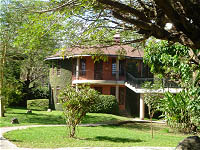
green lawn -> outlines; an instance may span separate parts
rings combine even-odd
[[[76,139],[71,139],[67,137],[67,133],[68,127],[40,127],[30,128],[22,130],[17,130],[6,133],[3,135],[15,144],[20,147],[43,148],[47,148],[70,147],[122,147],[145,146],[151,146],[172,147],[176,147],[177,143],[186,137],[187,135],[176,134],[168,131],[170,130],[163,125],[155,124],[154,123],[155,135],[154,139],[151,138],[150,128],[150,124],[140,123],[132,123],[127,125],[117,126],[110,126],[88,127],[78,127],[78,133]]]
[[[0,123],[1,121],[0,127],[11,126],[33,125],[42,124],[42,125],[53,124],[65,124],[65,118],[62,111],[54,111],[50,112],[44,111],[32,111],[32,114],[26,114],[27,110],[23,108],[7,108],[6,111],[5,116],[7,117],[0,118]],[[130,120],[130,118],[122,117],[114,115],[97,113],[88,113],[87,115],[82,122],[83,123],[94,123],[111,122],[127,120]],[[14,117],[18,118],[20,124],[14,124],[14,125],[10,123],[12,118],[14,118]]]

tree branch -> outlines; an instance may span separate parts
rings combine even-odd
[[[144,13],[134,8],[129,6],[116,1],[108,0],[97,0],[99,3],[104,4],[108,7],[109,6],[111,10],[116,10],[114,11],[120,10],[120,12],[124,12],[133,14],[140,19],[147,22],[150,22],[150,20],[146,17]]]
[[[75,1],[73,0],[71,0],[69,1],[68,2],[61,5],[57,7],[51,9],[39,11],[33,11],[31,12],[40,13],[44,13],[53,11],[57,11],[67,6],[69,6],[73,5],[73,6],[77,5],[79,3],[75,4]]]

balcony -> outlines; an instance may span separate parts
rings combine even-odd
[[[115,72],[115,74],[112,74],[112,71],[108,70],[109,71],[90,70],[80,70],[79,72],[73,73],[72,80],[72,84],[81,84],[88,83],[93,84],[116,85],[124,85],[126,78],[123,74],[122,76],[120,72],[119,75],[120,73],[119,78],[117,81],[117,79],[116,73],[118,72]]]

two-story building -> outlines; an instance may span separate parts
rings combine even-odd
[[[64,51],[59,52],[56,54],[45,59],[51,64],[50,73],[50,80],[51,98],[50,102],[52,107],[56,109],[60,109],[61,107],[57,97],[59,93],[60,89],[64,88],[68,84],[76,85],[81,84],[87,84],[89,83],[91,87],[95,89],[101,93],[107,95],[115,95],[118,101],[120,112],[127,112],[135,117],[138,116],[142,119],[144,119],[145,111],[145,107],[143,97],[145,90],[141,87],[141,83],[147,80],[153,80],[153,76],[150,72],[148,67],[143,64],[143,58],[144,52],[127,45],[116,45],[108,47],[102,47],[98,46],[91,48],[87,47],[81,48],[68,48]],[[163,92],[162,90],[157,92]]]

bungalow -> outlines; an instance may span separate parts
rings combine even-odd
[[[50,102],[52,107],[56,109],[60,109],[61,107],[58,100],[58,96],[60,89],[64,88],[68,84],[76,85],[80,84],[89,83],[91,87],[95,89],[101,93],[107,95],[112,95],[116,96],[119,106],[120,111],[136,116],[140,116],[140,119],[144,119],[145,111],[145,107],[143,97],[143,93],[145,93],[145,89],[141,88],[141,83],[147,80],[153,80],[153,74],[150,73],[148,66],[143,64],[143,57],[144,53],[143,50],[139,50],[127,45],[113,45],[115,46],[105,47],[98,46],[91,48],[92,47],[84,48],[69,48],[64,51],[61,51],[54,55],[45,59],[51,64],[50,73],[50,85],[51,97]],[[115,40],[117,43],[119,39],[116,36]]]

